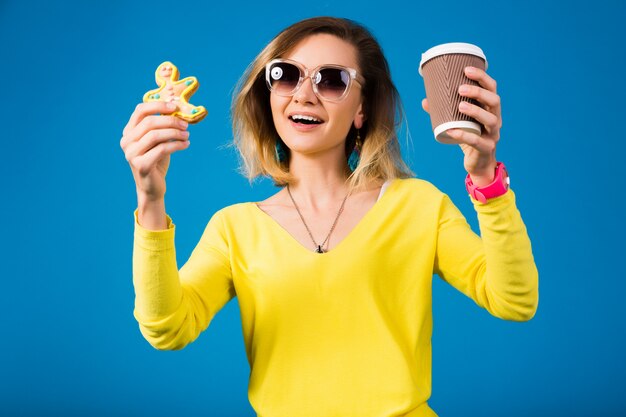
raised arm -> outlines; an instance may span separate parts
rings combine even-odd
[[[174,240],[175,226],[166,214],[164,201],[166,188],[165,178],[170,165],[171,153],[189,148],[188,122],[174,117],[154,113],[170,113],[177,108],[173,103],[150,102],[137,105],[124,130],[120,145],[130,166],[136,186],[138,207],[135,213],[135,232],[133,258],[133,279],[136,295],[135,316],[139,323],[142,334],[157,349],[180,349],[195,339],[202,330],[206,329],[211,319],[234,294],[228,256],[228,246],[224,237],[220,216],[216,213],[208,224],[200,241],[187,262],[179,272],[177,267]]]
[[[167,229],[162,231],[153,231],[143,228],[136,220],[133,259],[133,282],[136,294],[134,315],[140,326],[141,332],[148,342],[156,348],[166,350],[181,349],[196,338],[208,325],[217,312],[235,295],[228,253],[228,245],[222,227],[221,212],[218,211],[210,220],[199,242],[188,260],[179,271],[177,267],[174,240],[175,227],[167,216]]]
[[[536,312],[538,303],[538,273],[533,257],[530,239],[515,202],[515,194],[509,189],[506,194],[488,201],[484,204],[472,199],[479,221],[481,237],[473,232],[462,214],[445,195],[441,201],[435,267],[435,272],[442,278],[495,316],[506,320],[521,321],[530,320]]]

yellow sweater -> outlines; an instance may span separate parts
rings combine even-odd
[[[498,318],[519,321],[532,319],[538,305],[538,277],[527,232],[515,203],[513,190],[484,204],[472,200],[477,211],[482,239],[474,233],[450,199],[428,182],[414,178],[393,180],[384,194],[345,239],[327,253],[320,254],[304,247],[253,202],[235,204],[215,212],[187,263],[178,271],[175,257],[174,226],[168,217],[168,230],[150,231],[135,223],[133,270],[136,296],[135,317],[145,338],[157,349],[181,349],[207,328],[214,315],[232,298],[238,296],[247,355],[250,366],[249,401],[259,417],[337,417],[436,416],[427,403],[431,393],[432,277],[435,273]]]

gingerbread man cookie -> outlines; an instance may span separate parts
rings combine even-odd
[[[195,93],[199,86],[199,83],[195,77],[189,77],[179,80],[179,72],[176,66],[167,61],[159,65],[155,73],[156,82],[159,87],[158,89],[151,90],[144,94],[143,101],[148,102],[155,101],[172,102],[177,105],[177,109],[171,115],[178,117],[190,123],[196,123],[202,120],[206,116],[207,112],[203,106],[194,106],[188,102],[189,97]]]

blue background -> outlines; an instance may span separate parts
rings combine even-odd
[[[624,2],[481,1],[373,2],[348,0],[341,2],[263,2],[185,3],[112,1],[100,4],[0,1],[1,112],[0,212],[2,216],[0,280],[0,416],[62,415],[254,416],[247,399],[248,366],[243,343],[237,298],[227,304],[197,341],[178,352],[158,352],[142,339],[132,314],[134,299],[131,271],[133,212],[136,202],[133,179],[119,145],[122,129],[145,91],[154,88],[153,70],[164,60],[174,61],[184,76],[196,75],[202,84],[192,101],[206,106],[210,115],[191,129],[191,148],[174,156],[168,179],[167,210],[176,223],[179,267],[188,258],[210,216],[218,209],[237,202],[261,200],[278,190],[266,179],[251,185],[236,172],[238,158],[232,149],[222,147],[231,139],[229,104],[234,85],[250,61],[279,30],[300,19],[318,15],[348,16],[368,26],[382,44],[406,107],[410,137],[401,136],[403,155],[415,172],[449,194],[475,228],[477,219],[464,190],[461,149],[433,141],[428,115],[420,108],[425,89],[417,70],[421,53],[438,43],[463,41],[478,44],[487,54],[490,75],[497,80],[503,108],[503,124],[497,157],[507,163],[540,273],[540,306],[532,322],[517,323],[498,320],[438,278],[434,279],[433,393],[429,404],[442,416],[614,416],[626,414],[626,331],[623,322],[626,287],[623,165],[626,40]]]

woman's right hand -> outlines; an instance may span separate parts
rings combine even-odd
[[[165,178],[170,162],[170,155],[174,152],[188,148],[189,144],[188,123],[174,116],[154,114],[172,113],[176,108],[175,104],[162,102],[150,102],[138,104],[124,129],[120,145],[130,166],[136,185],[138,200],[145,202],[156,202],[164,199],[166,189]]]

